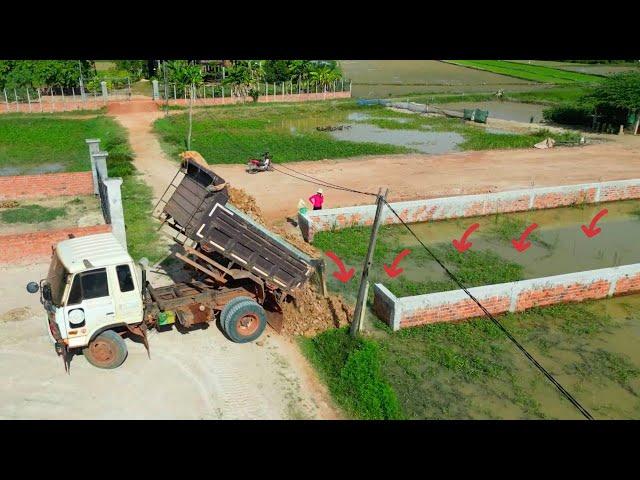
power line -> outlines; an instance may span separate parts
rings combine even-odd
[[[537,368],[547,377],[566,399],[576,407],[584,417],[590,420],[594,419],[588,410],[584,407],[554,378],[552,374],[545,369],[526,349],[471,293],[467,288],[438,258],[422,241],[404,221],[388,202],[385,200],[387,206],[412,235],[442,268],[453,281],[471,298],[491,321],[500,329],[533,364]]]
[[[297,179],[303,181],[321,186],[328,188],[360,194],[365,195],[374,196],[378,196],[374,193],[361,191],[341,186],[328,182],[324,181],[308,175],[296,171],[282,164],[279,164],[280,167],[286,168],[298,174],[309,178],[310,179],[301,178],[283,171],[277,168],[272,164],[273,169],[278,172],[292,177]]]

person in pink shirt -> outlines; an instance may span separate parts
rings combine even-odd
[[[319,188],[316,193],[317,194],[312,195],[309,199],[313,207],[313,210],[321,210],[324,200],[323,193],[323,189]]]

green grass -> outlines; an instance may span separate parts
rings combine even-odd
[[[65,208],[51,208],[38,205],[25,205],[18,207],[0,211],[0,220],[5,223],[42,223],[52,221],[67,214]]]
[[[502,214],[493,215],[493,222],[489,231],[490,235],[502,241],[511,242],[512,238],[518,240],[527,227],[533,223],[521,218]],[[543,240],[540,236],[538,232],[535,230],[527,236],[527,241],[528,240],[550,250],[553,248],[553,245]]]
[[[281,162],[351,157],[364,155],[406,153],[414,150],[408,148],[377,143],[360,143],[336,140],[327,132],[318,132],[315,127],[339,122],[344,123],[348,113],[357,109],[354,101],[324,101],[294,104],[260,104],[248,103],[243,105],[218,106],[207,109],[203,108],[194,112],[193,128],[191,149],[199,151],[209,163],[246,163],[248,158],[269,151],[275,163]],[[188,116],[179,114],[165,117],[155,122],[154,129],[159,135],[164,148],[170,156],[177,159],[177,154],[186,148],[185,138],[188,126]]]
[[[123,181],[121,188],[122,199],[126,229],[128,252],[136,262],[143,257],[147,257],[152,264],[166,256],[166,250],[157,231],[158,223],[150,216],[153,208],[153,199],[152,190],[137,173],[133,161],[133,153],[129,144],[126,129],[109,118],[104,119],[113,124],[109,128],[111,133],[100,147],[109,153],[107,160],[108,172],[110,177],[121,177]]]
[[[402,418],[398,401],[394,392],[383,377],[381,371],[384,354],[375,341],[364,338],[352,339],[347,329],[328,330],[312,339],[300,338],[300,344],[303,352],[318,371],[321,377],[326,383],[335,401],[347,414],[358,419],[398,419]]]
[[[603,77],[536,65],[531,65],[499,60],[453,60],[448,62],[450,63],[462,66],[527,80],[543,83],[559,84],[574,83],[581,83],[594,84],[601,81]]]
[[[581,418],[579,414],[559,393],[519,352],[495,324],[484,318],[460,323],[439,323],[392,332],[385,326],[369,335],[353,341],[345,329],[328,331],[312,339],[301,339],[302,349],[327,385],[336,402],[353,418],[460,419],[485,418],[549,419],[556,418]],[[580,402],[593,412],[608,418],[637,418],[640,414],[638,401],[628,410],[612,389],[621,388],[635,397],[640,368],[623,353],[600,346],[611,335],[624,335],[628,328],[632,328],[631,319],[614,319],[598,309],[595,302],[566,304],[499,316],[502,324],[577,397]]]
[[[34,116],[16,114],[7,116],[0,116],[0,168],[17,169],[17,174],[38,173],[38,169],[52,164],[59,167],[58,171],[73,172],[91,170],[86,138],[101,138],[104,143],[108,143],[112,137],[117,135],[118,125],[108,118],[101,116],[84,119],[67,118],[63,115],[49,116]]]

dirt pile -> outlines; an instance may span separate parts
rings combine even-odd
[[[20,203],[14,200],[6,200],[4,201],[0,201],[0,209],[13,208],[18,207]]]
[[[331,328],[343,327],[349,324],[353,315],[353,309],[338,295],[329,295],[326,299],[320,294],[312,280],[296,291],[294,300],[283,305],[284,320],[282,333],[289,335],[297,335],[312,336]],[[262,212],[255,199],[242,190],[229,186],[228,190],[231,203],[258,222],[266,226]],[[300,237],[282,227],[268,226],[270,230],[282,237],[305,253],[317,258],[321,257],[322,252],[306,242]]]
[[[333,295],[323,298],[314,285],[308,284],[296,291],[294,300],[283,305],[284,320],[282,333],[292,335],[313,336],[328,329],[341,327],[349,325],[353,316],[353,307],[349,306],[340,296]]]
[[[229,198],[232,204],[258,222],[266,226],[263,214],[254,197],[248,194],[243,190],[228,186]],[[303,252],[313,257],[319,258],[322,255],[320,251],[305,241],[301,236],[297,236],[281,227],[269,226],[270,230],[282,237]]]

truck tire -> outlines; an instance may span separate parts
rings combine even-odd
[[[229,312],[233,306],[241,302],[247,301],[247,300],[251,301],[252,299],[249,297],[244,296],[240,296],[232,299],[225,305],[220,314],[220,324],[224,331],[226,323],[226,318]]]
[[[118,367],[123,363],[127,356],[127,348],[125,342],[119,334],[112,330],[106,330],[97,336],[82,350],[83,354],[89,363],[96,367],[106,369],[114,369]]]
[[[224,331],[231,340],[237,343],[246,343],[251,342],[260,337],[266,327],[267,322],[265,310],[254,301],[249,299],[244,299],[244,301],[236,303],[230,308],[225,318],[225,322],[223,326]]]

